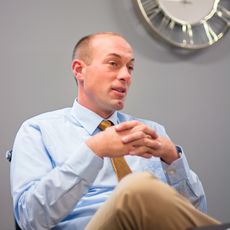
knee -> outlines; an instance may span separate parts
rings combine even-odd
[[[116,191],[118,194],[119,200],[121,200],[121,197],[125,197],[125,201],[130,205],[136,208],[147,209],[152,209],[150,210],[156,209],[160,212],[161,207],[165,212],[165,207],[169,208],[171,206],[176,202],[177,192],[168,185],[157,179],[153,174],[146,172],[139,173],[131,174],[122,179],[117,188]]]
[[[150,182],[151,184],[158,180],[153,174],[146,172],[142,172],[138,173],[133,173],[128,175],[121,180],[117,187],[117,190],[123,191],[121,190],[128,191],[135,194],[140,192],[144,192],[149,190],[149,186]],[[141,191],[138,191],[139,190]]]

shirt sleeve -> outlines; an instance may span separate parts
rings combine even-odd
[[[207,212],[207,204],[205,195],[202,184],[201,183],[198,177],[190,168],[188,162],[182,149],[181,148],[180,158],[176,160],[169,165],[162,161],[161,162],[164,171],[168,184],[175,188],[179,193],[185,197],[197,208],[203,212]]]
[[[80,199],[87,191],[90,185],[92,184],[103,165],[103,160],[95,155],[91,150],[84,142],[79,145],[76,150],[62,165],[54,167],[52,160],[50,158],[39,128],[30,124],[25,123],[20,129],[16,137],[13,149],[13,154],[11,164],[11,182],[13,199],[15,216],[20,226],[24,229],[30,230],[31,229],[50,229],[70,213]]]
[[[180,146],[176,146],[178,151],[179,148],[179,150],[180,158],[176,160],[169,165],[162,161],[161,162],[162,167],[168,184],[178,191],[178,192],[190,201],[195,207],[203,212],[207,213],[207,205],[206,198],[202,184],[198,177],[190,168],[187,160],[185,154]],[[170,138],[167,134],[166,130],[165,129],[162,125],[155,123],[153,123],[152,128],[156,130],[159,135],[162,135],[167,137]]]

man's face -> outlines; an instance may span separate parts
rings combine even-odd
[[[122,38],[118,36],[104,35],[99,35],[92,42],[92,59],[90,63],[82,68],[82,73],[81,78],[79,81],[78,97],[79,103],[95,112],[105,118],[111,115],[116,110],[121,110],[124,106],[124,101],[131,83],[131,75],[134,65],[134,61],[132,49],[128,43]]]

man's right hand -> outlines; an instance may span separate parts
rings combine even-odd
[[[115,126],[111,126],[102,131],[86,140],[86,143],[92,150],[96,154],[101,158],[106,157],[117,157],[122,156],[128,153],[133,150],[132,143],[126,144],[125,145],[122,141],[122,137],[124,137],[126,132],[128,131],[122,132],[117,132],[115,128]]]
[[[128,121],[118,125],[109,127],[105,130],[89,138],[86,143],[96,154],[102,158],[105,157],[117,157],[125,155],[130,155],[128,154],[138,149],[139,150],[137,155],[147,158],[153,157],[151,156],[153,155],[149,152],[149,148],[148,144],[150,139],[153,140],[157,138],[158,136],[155,131],[151,129],[145,125],[137,121]],[[133,140],[126,143],[123,140],[128,137]],[[157,141],[156,144],[157,146]]]

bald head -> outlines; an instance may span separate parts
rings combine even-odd
[[[101,32],[97,33],[85,36],[78,41],[73,50],[72,59],[72,60],[77,59],[79,59],[83,61],[87,64],[90,64],[92,60],[93,48],[92,43],[97,37],[104,36],[115,36],[120,37],[125,40],[125,38],[121,35],[117,33],[111,32]]]

